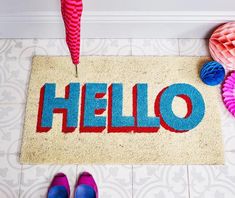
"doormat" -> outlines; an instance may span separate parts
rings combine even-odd
[[[199,77],[199,69],[201,65],[210,59],[206,57],[102,57],[82,57],[78,72],[78,78],[75,77],[74,68],[69,57],[35,56],[33,60],[31,76],[28,93],[23,138],[20,161],[24,164],[149,164],[224,164],[224,156],[218,102],[220,98],[218,88],[210,87],[202,83]]]

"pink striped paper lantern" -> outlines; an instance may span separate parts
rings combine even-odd
[[[75,65],[79,64],[80,50],[80,32],[81,22],[81,18],[83,7],[82,0],[61,0],[61,8],[62,16],[64,21],[66,34],[66,40],[71,56],[74,65]]]
[[[227,70],[235,70],[235,22],[229,22],[217,28],[213,33],[209,41],[209,45],[210,53],[213,59],[218,62],[222,64]]]

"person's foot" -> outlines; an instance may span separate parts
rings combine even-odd
[[[69,198],[70,194],[70,188],[68,180],[65,174],[61,173],[59,173],[55,175],[48,190],[47,198]]]
[[[98,198],[98,189],[95,181],[91,174],[87,172],[83,172],[79,177],[75,188],[75,198]]]

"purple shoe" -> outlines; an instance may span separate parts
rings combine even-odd
[[[69,198],[70,194],[70,188],[68,180],[65,174],[63,173],[59,173],[55,175],[48,190],[47,197],[48,198]]]
[[[97,185],[93,177],[90,173],[86,172],[84,172],[79,176],[75,189],[75,198],[98,198],[98,190]]]

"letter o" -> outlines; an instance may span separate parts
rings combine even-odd
[[[160,98],[159,105],[158,109],[159,108],[161,116],[162,121],[164,121],[166,125],[173,129],[177,132],[181,132],[190,130],[194,128],[200,123],[204,116],[205,112],[205,104],[203,98],[201,94],[196,88],[191,85],[182,83],[178,83],[180,84],[174,84],[165,89],[162,94]],[[184,118],[179,118],[181,117],[176,116],[172,110],[172,104],[174,97],[179,96],[184,95],[191,99],[191,103],[192,109],[190,115]]]

